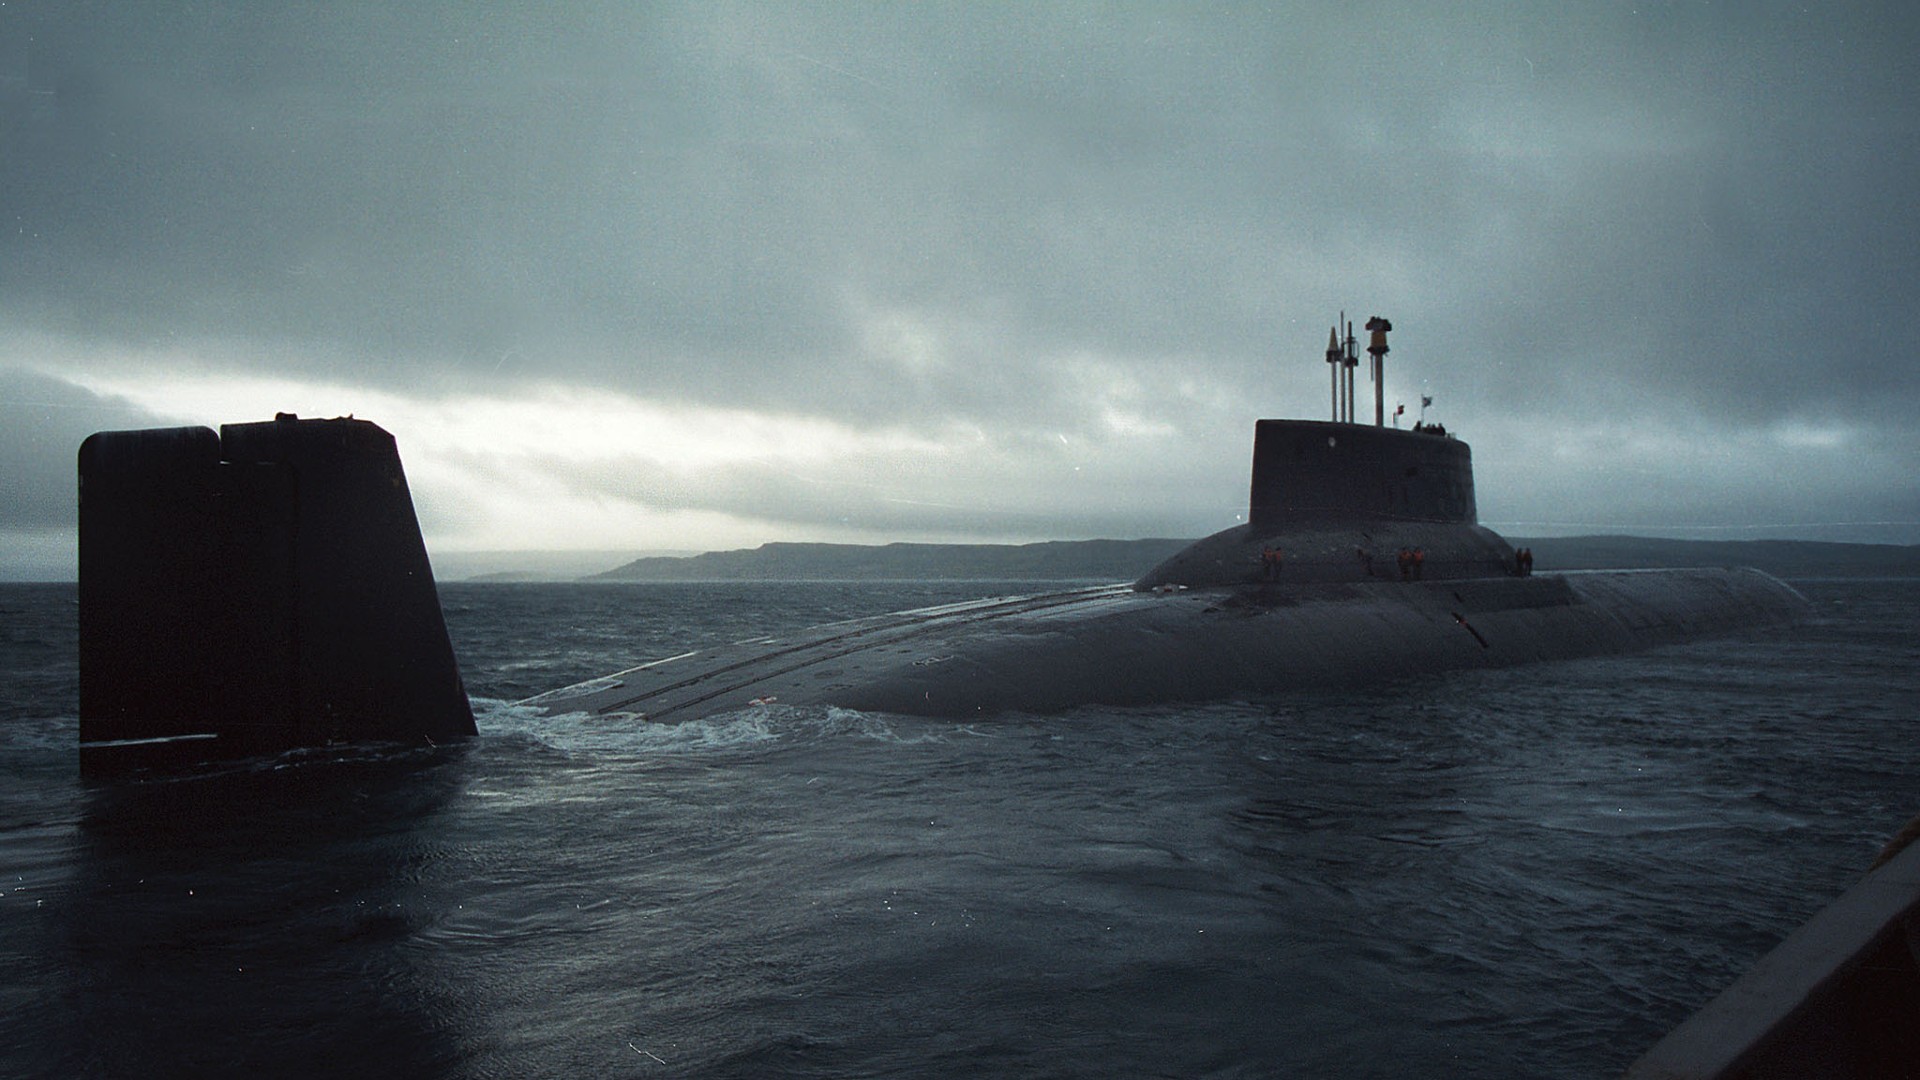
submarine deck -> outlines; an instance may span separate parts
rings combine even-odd
[[[1080,704],[1123,705],[1212,700],[1318,686],[1361,685],[1451,668],[1498,666],[1613,652],[1791,621],[1806,602],[1786,585],[1754,569],[1752,570],[1602,571],[1537,576],[1413,582],[1289,583],[1147,592],[1116,585],[989,599],[845,621],[661,659],[521,702],[545,712],[676,722],[766,704],[831,706],[914,715],[964,717],[1003,712],[1056,713]]]

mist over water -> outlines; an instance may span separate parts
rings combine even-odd
[[[982,596],[982,584],[443,585],[441,593],[483,734],[470,745],[433,751],[291,756],[189,781],[87,789],[76,780],[72,586],[0,587],[0,1072],[11,1075],[826,1076],[864,1075],[1585,1076],[1613,1074],[1863,872],[1881,842],[1917,811],[1920,582],[1801,582],[1818,615],[1792,631],[1624,657],[1405,680],[1357,693],[968,722],[771,706],[677,726],[533,716],[510,701],[649,659],[811,623]]]

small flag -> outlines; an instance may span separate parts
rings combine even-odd
[[[1404,404],[1399,404],[1396,410],[1395,416],[1403,415],[1405,411],[1405,407]]]
[[[1421,399],[1421,404],[1423,408],[1430,407],[1433,402],[1433,398],[1430,396],[1423,395]]]

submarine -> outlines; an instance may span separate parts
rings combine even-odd
[[[1389,321],[1376,316],[1367,323],[1375,409],[1371,426],[1355,420],[1356,337],[1329,334],[1330,420],[1257,420],[1246,522],[1198,540],[1132,583],[978,601],[820,626],[803,632],[661,659],[523,701],[538,712],[673,722],[775,703],[950,718],[1277,695],[1295,689],[1366,685],[1452,669],[1511,665],[1629,651],[1794,621],[1807,602],[1787,584],[1753,568],[1531,574],[1531,555],[1478,523],[1469,445],[1439,426],[1387,427],[1383,391]]]
[[[1373,423],[1355,419],[1356,336],[1329,333],[1329,420],[1257,420],[1246,521],[1195,542],[1132,583],[988,599],[844,622],[651,661],[521,702],[536,713],[669,723],[774,704],[956,718],[1267,696],[1302,688],[1367,685],[1454,669],[1501,666],[1630,651],[1794,621],[1807,606],[1795,589],[1753,568],[1532,573],[1530,555],[1477,522],[1470,446],[1443,427],[1386,425],[1383,389],[1388,320],[1369,321]],[[440,743],[476,734],[393,436],[366,420],[279,417],[261,423],[94,433],[80,447],[80,762],[87,775],[354,742]]]

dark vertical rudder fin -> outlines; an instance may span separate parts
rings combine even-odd
[[[353,419],[303,420],[285,415],[275,421],[236,425],[97,433],[80,447],[80,738],[82,771],[94,775],[171,761],[199,761],[349,740],[440,741],[476,733],[394,440],[374,423]]]

